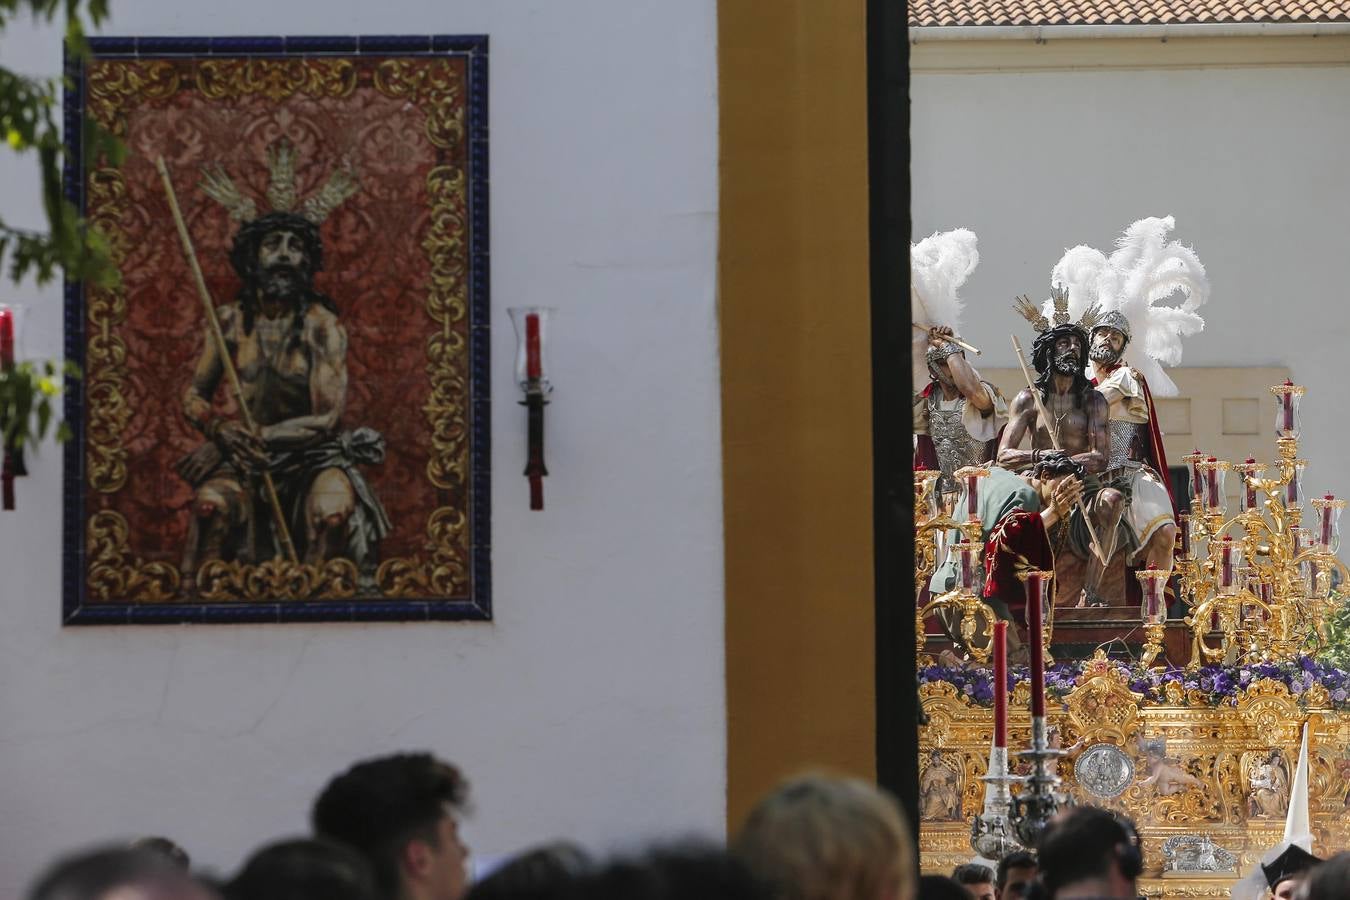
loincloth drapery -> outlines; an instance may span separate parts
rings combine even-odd
[[[393,529],[386,511],[357,466],[383,463],[386,445],[383,436],[373,428],[361,427],[305,447],[269,453],[268,466],[297,554],[304,557],[307,531],[305,501],[315,478],[326,469],[340,469],[351,483],[355,504],[346,527],[344,556],[351,558],[363,576],[370,577],[378,560],[378,543]],[[174,469],[196,489],[212,478],[235,480],[245,491],[245,533],[231,549],[234,557],[250,563],[284,554],[282,543],[273,526],[273,514],[260,475],[233,465],[213,442],[205,443],[178,461]]]

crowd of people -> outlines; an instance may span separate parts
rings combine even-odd
[[[1094,807],[1072,807],[1051,823],[1033,852],[1007,854],[994,869],[976,862],[958,866],[951,876],[919,875],[909,826],[894,798],[864,780],[808,774],[786,782],[760,801],[727,845],[688,843],[659,846],[639,856],[599,860],[577,845],[563,842],[532,848],[508,860],[475,883],[469,881],[469,852],[458,830],[468,802],[468,782],[455,766],[426,753],[393,755],[360,762],[330,781],[312,805],[312,835],[271,842],[253,853],[231,878],[215,878],[194,871],[189,854],[168,838],[152,837],[87,851],[58,862],[29,890],[29,900],[580,900],[682,900],[687,897],[756,900],[1084,900],[1091,898],[1135,899],[1144,863],[1141,841],[1131,822],[1112,812]],[[1320,900],[1350,896],[1350,852],[1324,862],[1293,845],[1262,869],[1272,898]]]

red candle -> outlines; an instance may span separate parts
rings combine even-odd
[[[1206,471],[1207,505],[1212,509],[1217,508],[1219,504],[1218,471],[1216,466],[1211,465]],[[1217,462],[1216,457],[1210,457],[1208,462],[1212,464]]]
[[[1042,572],[1034,570],[1028,573],[1026,580],[1028,639],[1030,648],[1031,712],[1033,717],[1045,717],[1043,623],[1042,596]]]
[[[1191,466],[1191,481],[1192,495],[1196,497],[1201,497],[1203,486],[1201,479],[1199,464],[1201,458],[1201,453],[1196,447],[1191,455],[1192,459]]]
[[[526,360],[527,378],[532,381],[538,381],[542,376],[539,315],[534,313],[526,315]]]
[[[967,515],[969,521],[976,521],[979,519],[978,508],[978,488],[979,480],[978,476],[972,475],[966,477],[967,507]]]
[[[1155,622],[1160,612],[1160,587],[1159,580],[1151,578],[1145,581],[1146,588],[1144,592],[1145,618],[1147,622]],[[1146,569],[1151,572],[1157,572],[1157,566],[1151,562]]]
[[[993,626],[993,668],[994,690],[994,731],[993,746],[997,748],[1007,748],[1007,677],[1006,636],[1007,622],[998,620]]]
[[[1292,473],[1286,491],[1286,506],[1289,507],[1297,506],[1299,501],[1299,473],[1296,464],[1292,469]]]
[[[1250,510],[1255,509],[1257,504],[1256,495],[1256,490],[1251,481],[1254,472],[1244,473],[1245,497],[1245,509]],[[1246,465],[1254,465],[1256,460],[1252,457],[1248,457],[1246,461]]]
[[[1287,391],[1282,394],[1283,430],[1287,433],[1292,433],[1294,426],[1293,399],[1292,391]],[[1292,380],[1286,379],[1285,386],[1292,388],[1293,384]]]
[[[1334,494],[1327,493],[1324,498],[1328,502],[1321,511],[1321,516],[1320,543],[1325,546],[1329,547],[1332,543],[1333,537],[1333,507],[1335,498]]]
[[[1185,514],[1178,515],[1178,534],[1180,542],[1180,552],[1183,559],[1190,559],[1190,528],[1189,515]]]
[[[1233,586],[1232,542],[1230,538],[1225,538],[1221,548],[1221,569],[1220,578],[1222,587],[1229,588]]]
[[[0,308],[0,365],[7,369],[14,365],[14,344],[15,340],[13,311],[7,308]]]

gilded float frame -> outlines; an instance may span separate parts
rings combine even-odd
[[[116,184],[117,172],[100,159],[82,165],[84,118],[115,114],[108,97],[91,96],[88,66],[119,60],[178,64],[194,60],[233,74],[223,102],[251,91],[279,104],[321,80],[289,77],[297,67],[343,78],[343,61],[366,67],[392,60],[396,71],[383,85],[403,102],[425,106],[427,141],[443,148],[425,182],[427,230],[421,241],[427,264],[424,401],[419,409],[429,447],[424,477],[430,512],[420,524],[415,553],[382,559],[378,567],[378,593],[359,593],[347,559],[314,566],[274,559],[257,565],[219,564],[207,589],[189,600],[180,589],[180,573],[168,561],[140,558],[130,545],[126,518],[87,501],[91,493],[124,490],[126,449],[118,432],[129,416],[118,360],[128,352],[118,332],[129,303],[125,295],[66,282],[65,352],[86,374],[66,384],[64,414],[74,436],[64,447],[63,560],[63,623],[73,625],[330,621],[491,620],[488,158],[488,41],[486,35],[330,37],[104,37],[90,39],[95,59],[89,65],[67,59],[64,116],[67,152],[64,176],[66,196],[87,214],[92,193]],[[94,228],[117,227],[94,215]],[[164,86],[144,82],[140,87],[151,92]]]
[[[1252,806],[1253,765],[1275,753],[1290,777],[1296,766],[1303,727],[1307,725],[1309,744],[1309,816],[1315,852],[1325,857],[1350,843],[1350,713],[1318,683],[1296,693],[1275,679],[1254,680],[1230,701],[1216,704],[1206,692],[1169,682],[1163,702],[1150,702],[1134,691],[1117,665],[1100,652],[1087,663],[1073,690],[1058,702],[1047,702],[1048,722],[1069,755],[1057,767],[1063,789],[1077,804],[1092,804],[1121,812],[1136,822],[1143,846],[1145,867],[1138,886],[1141,897],[1226,897],[1238,876],[1252,870],[1264,852],[1281,841],[1292,784],[1284,781],[1283,807],[1267,810]],[[983,809],[985,776],[993,728],[993,708],[979,705],[948,682],[923,683],[918,694],[928,721],[919,728],[921,810],[918,841],[922,871],[944,874],[975,856],[970,846],[971,818]],[[1135,770],[1127,789],[1115,798],[1092,797],[1077,780],[1073,765],[1078,754],[1099,743],[1115,746],[1134,759]],[[1237,859],[1237,873],[1163,873],[1164,845],[1170,838],[1206,834]],[[1014,770],[1026,771],[1014,754],[1030,742],[1029,685],[1022,681],[1010,694],[1008,747]],[[1162,789],[1156,784],[1156,761],[1166,762],[1179,781]],[[1151,759],[1142,741],[1156,741]],[[928,775],[935,763],[947,777]]]

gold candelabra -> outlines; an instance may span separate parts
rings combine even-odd
[[[916,470],[914,474],[916,538],[916,650],[922,657],[926,640],[925,618],[930,614],[951,611],[956,619],[955,632],[976,662],[985,663],[990,653],[989,635],[996,617],[992,608],[978,595],[983,548],[980,542],[982,526],[978,513],[978,487],[980,479],[989,476],[988,468],[964,467],[953,473],[966,499],[964,520],[957,520],[936,489],[940,473],[932,470]],[[943,556],[949,556],[957,562],[956,586],[923,603],[924,591]],[[982,644],[975,641],[978,634],[987,637]],[[954,542],[948,539],[953,531],[960,539]]]
[[[1300,434],[1299,405],[1306,388],[1288,382],[1271,388],[1276,400],[1276,462],[1271,468],[1250,458],[1236,465],[1196,452],[1182,457],[1190,469],[1193,489],[1189,514],[1181,517],[1182,545],[1177,567],[1182,597],[1191,610],[1184,620],[1192,632],[1191,670],[1204,663],[1292,659],[1313,635],[1325,635],[1325,622],[1335,603],[1333,573],[1345,580],[1350,572],[1336,557],[1338,518],[1346,503],[1330,495],[1312,501],[1317,527],[1316,534],[1301,527],[1307,462],[1297,456]],[[1229,518],[1224,484],[1230,471],[1240,476],[1238,513]],[[1209,642],[1214,631],[1219,635],[1217,647]]]
[[[1304,526],[1306,460],[1299,457],[1300,407],[1306,388],[1288,382],[1270,388],[1276,405],[1276,461],[1269,465],[1251,458],[1236,464],[1197,451],[1182,458],[1191,472],[1192,497],[1188,511],[1179,516],[1180,548],[1172,571],[1179,579],[1179,597],[1189,609],[1183,623],[1191,630],[1190,670],[1211,662],[1292,660],[1314,638],[1327,639],[1327,622],[1340,600],[1340,586],[1350,580],[1350,570],[1335,556],[1339,545],[1338,521],[1347,501],[1330,494],[1310,500],[1312,529]],[[937,488],[940,472],[922,469],[914,472],[916,631],[918,652],[922,657],[926,638],[923,619],[938,611],[975,661],[985,662],[995,613],[979,596],[982,526],[978,512],[978,487],[988,469],[968,466],[954,473],[965,503],[962,513],[951,508]],[[1136,572],[1143,592],[1144,666],[1153,666],[1161,655],[1167,620],[1165,588],[1170,573],[1153,569]],[[925,590],[944,557],[957,562],[956,586],[924,603]],[[1229,475],[1240,478],[1237,513],[1230,516],[1225,489]],[[1047,616],[1043,645],[1048,647],[1050,622]]]

